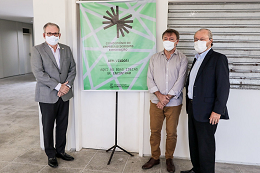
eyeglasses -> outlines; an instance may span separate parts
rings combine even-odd
[[[197,40],[203,41],[207,41],[211,39],[209,38],[210,39],[202,38],[200,39],[194,38],[194,42],[199,41]]]
[[[50,36],[54,35],[55,37],[59,36],[59,33],[55,33],[57,32],[53,33],[49,32],[45,34],[48,34],[46,35],[50,37]]]

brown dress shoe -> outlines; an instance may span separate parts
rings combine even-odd
[[[175,167],[173,163],[172,159],[166,159],[167,171],[171,173],[174,173],[175,171]]]
[[[158,165],[160,163],[160,159],[156,160],[152,158],[150,158],[149,161],[142,166],[142,169],[149,169],[153,167],[154,165]]]

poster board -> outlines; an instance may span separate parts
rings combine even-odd
[[[147,90],[147,71],[150,57],[156,52],[156,5],[155,0],[134,0],[130,1],[89,2],[85,1],[79,3],[80,9],[80,25],[81,37],[80,35],[83,79],[84,90],[111,90],[115,91],[124,90],[128,91]]]

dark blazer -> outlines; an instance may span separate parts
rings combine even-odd
[[[221,119],[229,119],[228,113],[226,105],[228,99],[230,86],[229,78],[229,74],[228,61],[226,56],[217,52],[216,52],[211,49],[207,54],[204,59],[199,69],[194,83],[193,94],[193,114],[196,121],[203,122],[209,122],[209,118],[212,112],[212,111],[216,113],[221,114]],[[188,96],[188,89],[190,73],[187,78],[186,87],[186,111],[188,112],[189,99]],[[193,68],[194,61],[192,66]]]
[[[56,103],[59,98],[57,95],[58,91],[55,90],[55,87],[60,83],[64,83],[68,80],[70,86],[72,86],[76,75],[76,67],[71,50],[68,46],[59,43],[60,49],[60,69],[59,69],[54,56],[50,48],[46,42],[43,43],[32,48],[32,57],[31,61],[32,69],[33,73],[37,80],[35,92],[35,101],[45,103]],[[69,100],[73,95],[71,88],[68,93],[61,97],[65,101]]]

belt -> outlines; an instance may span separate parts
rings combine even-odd
[[[190,99],[190,102],[193,102],[193,99]]]

